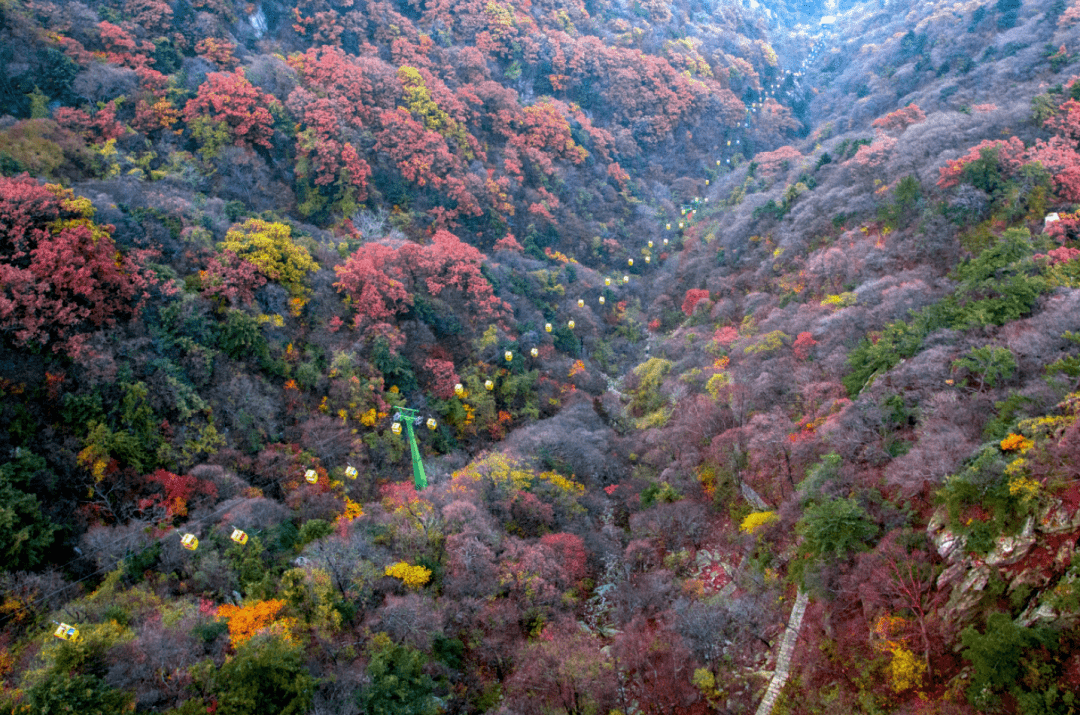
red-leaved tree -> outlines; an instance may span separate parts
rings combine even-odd
[[[638,711],[652,715],[703,715],[710,710],[699,692],[690,683],[694,670],[692,656],[678,635],[663,624],[636,617],[616,638],[612,651],[623,688],[620,695],[635,703]]]
[[[1015,136],[1005,140],[985,140],[970,148],[967,154],[957,159],[947,161],[945,165],[939,169],[939,176],[938,187],[945,188],[955,186],[959,183],[965,167],[969,164],[983,158],[983,150],[992,151],[1002,173],[1007,176],[1017,171],[1024,162],[1026,151],[1023,141]]]
[[[441,229],[434,234],[430,243],[424,246],[408,243],[400,249],[403,266],[407,266],[431,296],[447,299],[456,298],[464,302],[465,306],[470,313],[488,319],[501,316],[506,306],[495,296],[491,285],[481,272],[481,266],[485,256],[476,248],[461,241],[456,235]]]
[[[296,169],[298,179],[312,181],[319,194],[336,193],[339,201],[347,205],[367,199],[367,181],[371,173],[369,165],[362,159],[352,143],[345,138],[346,133],[351,133],[351,125],[357,121],[347,103],[339,98],[319,97],[302,88],[298,88],[289,95],[287,105],[291,112],[303,120],[304,128],[297,133],[298,155]]]
[[[758,175],[766,179],[771,179],[780,174],[785,174],[793,166],[803,159],[803,155],[793,147],[785,145],[773,151],[761,152],[754,156],[753,161],[758,165]]]
[[[876,137],[871,144],[860,146],[855,155],[851,160],[855,165],[864,166],[871,169],[883,166],[891,154],[897,142],[895,138],[883,134]]]
[[[1070,98],[1061,104],[1058,114],[1046,120],[1045,126],[1056,131],[1060,135],[1064,136],[1074,142],[1080,141],[1080,102]]]
[[[575,584],[587,576],[587,557],[582,538],[574,534],[566,533],[545,534],[539,541],[558,555],[569,581]]]
[[[925,665],[931,668],[931,656],[943,647],[943,634],[948,631],[948,625],[940,620],[938,612],[949,593],[936,587],[940,567],[935,564],[930,546],[923,535],[913,535],[897,530],[885,536],[873,552],[860,555],[857,568],[851,579],[856,583],[860,598],[869,609],[883,609],[886,613],[901,612],[908,614],[907,624],[912,641],[919,644]],[[906,543],[915,541],[916,546]]]
[[[231,137],[238,144],[252,144],[269,148],[273,129],[273,117],[268,108],[280,104],[273,97],[264,93],[249,82],[241,69],[236,72],[217,72],[208,74],[205,82],[200,86],[196,97],[187,102],[184,111],[186,121],[191,122],[203,117],[208,117],[214,121],[226,124]]]
[[[137,312],[153,279],[140,265],[146,253],[121,254],[112,239],[113,226],[93,223],[94,210],[88,199],[76,198],[72,191],[53,185],[41,185],[27,175],[15,178],[0,177],[0,330],[9,335],[17,345],[41,344],[76,357],[83,352],[89,331],[113,324],[117,318]]]
[[[423,369],[431,375],[431,389],[434,394],[441,399],[448,399],[455,394],[455,385],[459,383],[460,379],[455,371],[453,361],[434,358],[426,359]]]
[[[610,658],[602,649],[603,644],[594,636],[582,632],[573,621],[546,626],[536,640],[523,645],[518,655],[519,666],[507,684],[508,694],[515,704],[515,710],[526,715],[541,715],[553,712],[579,713],[610,710],[615,701],[616,677]]]
[[[208,506],[217,498],[217,488],[212,482],[203,480],[189,474],[179,475],[160,469],[144,477],[148,485],[160,486],[161,492],[139,502],[140,508],[145,511],[157,507],[165,510],[165,519],[170,520],[188,515],[189,507]]]
[[[710,292],[706,289],[689,289],[686,293],[681,307],[683,312],[688,316],[692,315],[699,302],[710,298]]]
[[[199,272],[203,295],[209,298],[216,298],[233,306],[250,304],[254,299],[254,292],[266,283],[266,279],[257,266],[239,257],[232,251],[223,251],[221,254],[210,259],[205,270]]]
[[[813,347],[818,342],[812,338],[811,332],[800,332],[792,346],[796,359],[803,360],[807,359]]]
[[[1047,141],[1038,140],[1028,152],[1027,160],[1040,162],[1044,168],[1051,172],[1056,191],[1060,199],[1071,202],[1080,201],[1080,154],[1076,150],[1075,141],[1058,136],[1054,136]]]
[[[907,106],[879,118],[873,121],[872,126],[876,129],[888,132],[895,131],[901,132],[909,126],[926,120],[925,114],[916,104],[912,103]]]
[[[359,329],[370,323],[378,323],[408,309],[413,304],[413,299],[403,282],[404,274],[398,261],[398,250],[377,243],[366,243],[351,255],[344,265],[334,267],[339,280],[334,284],[338,291],[347,294],[356,313],[354,325]]]

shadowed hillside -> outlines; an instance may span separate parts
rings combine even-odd
[[[0,0],[0,550],[0,711],[216,713],[737,713],[757,711],[772,678],[773,712],[1074,713],[1080,684],[1076,543],[1080,530],[1080,392],[1080,10],[1062,2],[793,3],[502,1]]]

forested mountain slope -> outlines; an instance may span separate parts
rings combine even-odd
[[[653,713],[753,712],[764,694],[796,592],[810,597],[776,712],[1075,712],[1080,680],[1078,613],[1080,301],[1079,9],[1062,2],[793,3],[502,1],[0,0],[0,547],[5,555],[0,612],[0,705],[4,712]],[[416,489],[400,408],[412,408],[428,486]],[[53,637],[59,622],[76,627],[77,639]]]

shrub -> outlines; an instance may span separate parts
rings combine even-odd
[[[774,352],[784,345],[791,337],[781,331],[777,330],[761,336],[758,341],[744,349],[745,354],[754,354]]]
[[[913,356],[919,351],[926,336],[939,329],[965,330],[992,325],[999,326],[1023,317],[1033,309],[1039,297],[1048,287],[1048,282],[1037,273],[1028,229],[1009,229],[991,246],[974,258],[964,262],[953,273],[959,283],[957,290],[945,299],[914,314],[909,320],[890,323],[880,332],[866,338],[849,354],[848,363],[852,371],[842,380],[850,396],[854,397],[864,388],[875,374],[887,371],[902,360]],[[1007,370],[1007,359],[997,367]]]
[[[44,679],[27,690],[26,694],[27,708],[26,712],[41,713],[58,713],[69,712],[84,715],[111,715],[128,710],[131,706],[132,697],[128,693],[113,689],[101,678],[94,675],[66,674],[54,672]]]
[[[1018,532],[1026,518],[1037,506],[1036,501],[1026,498],[1027,490],[1020,487],[1023,481],[1006,479],[1006,465],[998,445],[990,445],[980,450],[963,470],[947,479],[941,495],[948,511],[950,528],[967,537],[966,547],[969,552],[986,554],[992,549],[997,537]]]
[[[369,645],[370,656],[367,671],[371,681],[359,698],[366,715],[435,715],[440,709],[433,695],[435,682],[424,672],[425,658],[421,652],[407,646],[394,644],[384,632],[374,635]]]
[[[862,506],[856,500],[849,498],[827,500],[807,507],[797,528],[805,539],[804,549],[813,557],[834,556],[844,557],[855,551],[863,550],[869,541],[877,532],[877,527],[869,518]]]
[[[1017,369],[1017,364],[1012,352],[1008,348],[985,346],[980,348],[973,348],[963,357],[952,362],[953,371],[962,370],[966,371],[971,379],[978,381],[976,389],[981,391],[984,386],[994,388],[999,381],[1009,379]]]
[[[989,616],[983,634],[970,625],[961,634],[961,641],[964,647],[962,657],[972,663],[974,671],[967,693],[969,700],[973,705],[985,707],[992,704],[993,692],[1007,690],[1018,696],[1024,689],[1022,684],[1027,678],[1026,669],[1035,666],[1026,655],[1031,649],[1040,646],[1057,649],[1057,635],[1047,628],[1028,628],[1014,623],[1007,613],[994,613]]]
[[[225,354],[234,359],[239,360],[252,357],[262,360],[266,359],[269,354],[268,346],[257,319],[240,310],[234,309],[229,309],[224,322],[218,327],[218,346]]]
[[[678,491],[667,482],[651,482],[640,494],[641,502],[643,508],[648,508],[658,503],[673,503],[682,499],[684,497]]]
[[[218,608],[218,616],[226,620],[233,645],[239,647],[261,632],[268,630],[276,624],[281,624],[289,619],[277,619],[285,606],[285,602],[276,598],[265,601],[258,601],[245,606],[233,606],[229,604],[224,604]]]
[[[416,565],[411,565],[405,562],[398,562],[386,567],[385,571],[385,575],[400,579],[405,586],[418,589],[427,584],[431,577],[431,570],[422,566]]]
[[[630,406],[637,414],[650,413],[655,411],[667,403],[667,397],[660,390],[664,378],[674,365],[671,361],[661,358],[654,357],[634,368],[633,374],[636,379],[636,387],[632,392],[633,397]]]
[[[217,709],[212,711],[220,715],[259,715],[272,712],[281,715],[300,715],[309,711],[316,682],[306,669],[304,652],[301,647],[280,636],[252,638],[237,649],[236,655],[210,676],[202,676],[216,696]]]
[[[4,570],[16,571],[34,568],[44,557],[44,552],[53,542],[57,527],[51,524],[42,514],[40,502],[36,496],[22,489],[29,486],[31,480],[46,475],[53,476],[47,471],[45,459],[23,450],[16,459],[0,466],[0,558]]]
[[[310,543],[326,537],[334,532],[334,526],[329,522],[322,519],[308,519],[300,529],[298,539],[301,548]]]
[[[744,518],[740,525],[740,531],[744,533],[752,534],[761,528],[775,522],[779,519],[774,511],[762,511],[760,512],[752,512]]]

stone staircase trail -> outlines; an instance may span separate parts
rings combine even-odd
[[[807,593],[800,589],[790,615],[777,658],[775,670],[764,697],[756,711],[756,715],[770,715],[777,698],[788,678],[790,665],[808,601]]]

